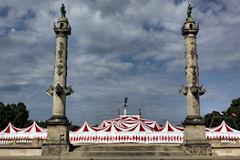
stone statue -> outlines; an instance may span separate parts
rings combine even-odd
[[[190,3],[187,10],[187,16],[188,18],[192,16],[191,15],[193,7],[190,6]]]
[[[128,97],[125,97],[125,106],[127,103]]]
[[[61,10],[62,17],[65,17],[66,13],[66,12],[64,4],[63,3],[60,10]]]

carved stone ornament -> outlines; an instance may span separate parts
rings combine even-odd
[[[65,92],[67,96],[73,94],[71,93],[75,93],[74,92],[71,85],[65,89]]]
[[[192,59],[194,58],[195,51],[194,53],[194,51],[193,48],[190,52]]]
[[[206,90],[203,85],[199,87],[199,95],[202,95],[206,93]]]
[[[54,92],[54,90],[53,86],[50,85],[47,91],[46,92],[47,94],[52,96]]]
[[[188,87],[184,87],[184,85],[182,85],[180,91],[179,89],[179,93],[186,96],[188,91]]]
[[[64,49],[63,43],[61,41],[60,43],[60,48],[61,50]]]
[[[62,58],[63,52],[64,51],[60,50],[58,52],[60,58]]]
[[[198,90],[199,90],[198,86],[194,85],[195,86],[191,86],[190,89],[191,93],[194,95],[198,95]]]
[[[190,86],[190,91],[191,91],[193,95],[198,96],[199,96],[203,95],[206,91],[206,90],[203,85],[199,87],[195,85],[191,87]]]
[[[63,67],[62,65],[58,65],[57,68],[57,70],[58,68],[57,73],[59,77],[63,72],[61,71]]]
[[[64,93],[64,89],[61,85],[60,87],[60,84],[57,84],[55,88],[56,93],[58,96],[62,96],[65,92]]]

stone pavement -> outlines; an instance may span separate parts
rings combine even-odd
[[[240,156],[199,156],[145,156],[137,157],[139,156],[123,157],[74,157],[76,156],[71,157],[67,156],[63,156],[59,158],[58,156],[4,156],[0,156],[0,160],[60,160],[58,159],[63,160],[240,160]]]

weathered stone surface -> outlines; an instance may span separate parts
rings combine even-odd
[[[48,121],[47,125],[48,133],[47,140],[42,146],[42,155],[57,155],[61,152],[68,152],[71,147],[69,140],[69,123],[66,116],[66,96],[71,94],[73,91],[71,87],[66,87],[67,77],[67,49],[68,37],[71,33],[71,28],[66,17],[65,16],[58,19],[57,26],[54,25],[54,30],[57,36],[56,41],[56,52],[55,56],[54,79],[54,86],[49,87],[47,93],[53,96],[53,106],[52,117]]]
[[[211,145],[207,143],[205,143],[199,142],[201,143],[188,144],[190,143],[185,144],[185,151],[186,155],[192,156],[195,155],[212,155]]]
[[[195,23],[194,19],[192,17],[188,17],[184,24],[182,30],[182,34],[185,38],[185,55],[186,65],[185,69],[186,83],[186,87],[182,86],[182,89],[178,92],[187,96],[187,116],[183,124],[184,126],[184,142],[183,146],[185,147],[185,153],[188,155],[211,155],[211,145],[207,143],[205,129],[205,123],[203,119],[200,115],[200,109],[199,96],[203,95],[206,91],[203,86],[199,87],[199,79],[198,62],[197,64],[198,59],[196,43],[196,36],[199,30],[199,28]]]
[[[61,144],[56,142],[57,143],[51,142],[47,142],[43,144],[41,154],[44,156],[56,156],[60,155],[64,153],[68,153],[71,149],[71,145],[66,141],[65,142],[61,142]]]
[[[186,125],[184,129],[184,143],[187,144],[201,143],[205,143],[207,142],[206,137],[205,129],[205,125]]]

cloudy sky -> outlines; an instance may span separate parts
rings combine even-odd
[[[30,112],[30,119],[43,120],[50,118],[52,111],[52,98],[45,93],[49,85],[53,85],[53,75],[55,44],[56,38],[53,28],[53,24],[60,16],[60,10],[61,2],[65,3],[67,14],[72,30],[72,34],[69,38],[68,53],[68,85],[72,85],[75,93],[67,98],[67,117],[75,124],[81,125],[86,119],[90,124],[99,124],[102,120],[116,118],[118,106],[123,112],[122,108],[125,95],[129,97],[128,108],[128,114],[138,114],[138,108],[141,108],[143,117],[162,123],[167,119],[174,123],[180,123],[186,117],[186,97],[178,94],[181,85],[185,83],[184,69],[185,65],[184,52],[184,38],[181,34],[181,27],[186,17],[186,9],[189,2],[194,7],[192,17],[201,25],[197,38],[200,74],[200,84],[205,86],[207,93],[201,97],[201,114],[203,115],[214,110],[221,111],[227,109],[233,98],[238,98],[240,94],[240,37],[240,0],[191,1],[171,0],[68,0],[20,0],[0,0],[0,101],[6,104],[24,102]]]

